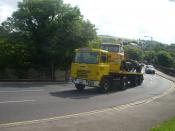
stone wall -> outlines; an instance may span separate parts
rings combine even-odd
[[[156,65],[154,66],[160,71],[164,73],[175,77],[175,69],[171,68],[164,67]]]
[[[60,69],[55,70],[54,75],[49,69],[45,69],[39,70],[39,71],[33,68],[31,68],[26,71],[20,72],[20,74],[14,69],[6,69],[2,71],[0,71],[0,79],[1,81],[10,80],[29,80],[33,81],[31,80],[40,81],[63,81],[68,80],[69,76],[69,72],[64,71],[62,70],[58,70]]]

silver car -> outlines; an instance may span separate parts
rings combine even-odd
[[[155,69],[153,65],[147,65],[145,68],[145,73],[148,74],[155,74]]]

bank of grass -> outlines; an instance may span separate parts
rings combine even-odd
[[[151,129],[150,131],[175,131],[175,117],[171,119],[167,121],[166,121],[163,123]]]

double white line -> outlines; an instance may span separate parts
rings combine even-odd
[[[165,92],[157,96],[152,97],[147,99],[138,101],[131,103],[123,105],[111,107],[109,108],[97,110],[86,112],[79,113],[75,114],[73,114],[62,116],[48,118],[35,120],[28,121],[16,122],[12,123],[0,124],[0,128],[10,127],[17,126],[25,125],[30,124],[35,124],[45,122],[53,121],[62,119],[73,118],[83,116],[87,116],[91,115],[105,112],[110,111],[116,111],[123,110],[127,108],[142,104],[144,104],[154,101],[154,100],[162,97],[174,91],[175,90],[173,82],[171,87],[172,88],[170,88]]]
[[[37,91],[35,92],[43,91],[45,90],[41,89],[39,90],[20,90],[16,91],[18,90],[14,91],[0,91],[0,93],[9,93],[22,92],[33,92]]]
[[[16,103],[29,102],[35,102],[35,100],[19,100],[17,101],[4,101],[0,102],[0,104],[12,103]]]

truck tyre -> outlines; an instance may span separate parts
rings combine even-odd
[[[111,88],[111,84],[109,80],[107,79],[103,79],[100,84],[100,92],[105,93],[109,91],[110,91]]]
[[[121,77],[120,80],[120,90],[124,90],[128,87],[127,86],[128,81],[126,77]]]
[[[79,91],[83,91],[85,87],[85,85],[81,84],[75,84],[76,89]]]
[[[134,76],[132,77],[130,83],[131,81],[131,86],[133,86],[134,87],[138,85],[138,76]]]
[[[141,85],[143,81],[143,76],[138,76],[138,85]]]

